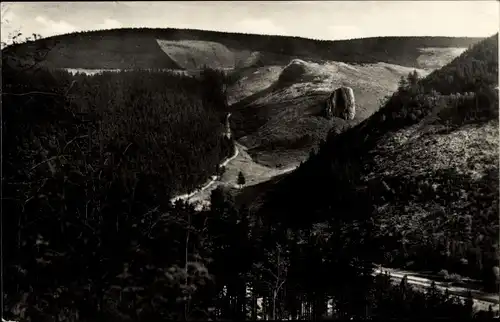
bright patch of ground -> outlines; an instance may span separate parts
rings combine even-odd
[[[237,146],[240,152],[237,158],[228,164],[225,172],[221,179],[222,182],[228,185],[232,186],[236,184],[238,173],[241,171],[244,175],[246,179],[246,186],[254,185],[268,180],[275,176],[292,171],[298,166],[298,163],[281,168],[273,168],[264,166],[256,163],[248,153],[247,148],[237,143]]]
[[[484,175],[486,170],[495,166],[498,157],[499,137],[498,122],[491,121],[483,125],[471,125],[465,126],[448,134],[433,134],[434,128],[430,126],[426,128],[426,124],[419,124],[388,135],[385,144],[379,146],[380,151],[380,163],[385,169],[384,176],[398,175],[404,170],[414,170],[413,176],[420,174],[419,171],[436,171],[451,168],[455,169],[459,174],[470,177],[475,180],[479,179]],[[374,157],[377,162],[379,157]],[[414,166],[418,164],[423,167]]]
[[[268,180],[278,175],[293,171],[298,165],[298,164],[279,169],[267,167],[254,162],[247,152],[245,147],[240,144],[236,143],[239,152],[237,157],[229,162],[225,167],[225,171],[221,178],[212,184],[209,188],[194,195],[189,199],[189,203],[194,203],[203,206],[209,206],[210,196],[212,191],[219,186],[235,188],[240,188],[237,184],[238,175],[240,171],[243,173],[246,180],[245,186],[251,186]]]
[[[240,51],[232,50],[221,44],[216,42],[192,40],[181,40],[177,41],[157,39],[159,46],[180,68],[189,70],[196,69],[200,69],[206,66],[212,68],[232,69],[236,67],[240,67],[247,63],[251,63],[258,58],[258,54],[247,51]]]
[[[267,66],[265,67],[261,67],[249,69],[250,70],[244,72],[239,80],[228,88],[228,103],[233,104],[241,100],[266,89],[267,88],[277,81],[283,68],[282,66]]]
[[[428,48],[420,48],[421,55],[417,58],[417,62],[420,68],[425,69],[437,69],[442,67],[451,62],[455,58],[468,49],[463,47],[435,48],[430,47]]]
[[[131,70],[121,69],[91,69],[71,68],[66,68],[62,69],[74,75],[79,73],[91,76],[93,75],[100,74],[107,72],[114,72],[129,71]],[[154,71],[161,71],[175,74],[188,76],[192,74],[194,74],[185,70],[167,69],[163,69],[159,70],[157,69]],[[144,70],[148,70],[146,69],[141,69]]]
[[[77,74],[83,74],[91,76],[94,75],[106,72],[119,72],[122,70],[118,69],[90,69],[72,68],[66,68],[64,70],[74,75]]]
[[[294,59],[289,65],[282,67],[276,66],[257,68],[243,76],[238,83],[229,89],[233,101],[239,101],[235,118],[239,120],[243,135],[240,134],[239,142],[249,148],[249,152],[257,162],[272,166],[278,163],[285,165],[302,161],[306,158],[311,148],[331,130],[339,130],[357,123],[372,115],[380,107],[382,99],[396,90],[401,77],[406,76],[415,69],[386,63],[355,65],[338,62],[329,62],[322,64],[313,63]],[[356,102],[356,117],[352,122],[337,118],[329,120],[323,117],[324,104],[329,94],[341,85],[353,88]],[[276,142],[298,140],[307,135],[313,137],[307,144],[292,148],[286,146],[276,147]],[[430,71],[416,70],[424,78]]]
[[[356,101],[356,117],[359,119],[364,119],[376,111],[380,104],[379,100],[385,96],[393,93],[397,88],[401,76],[406,76],[415,69],[412,68],[384,63],[360,65],[353,65],[340,62],[329,62],[322,65],[311,63],[306,63],[306,73],[302,75],[298,75],[294,82],[289,86],[277,90],[264,97],[261,97],[254,101],[254,105],[261,105],[281,102],[306,95],[322,93],[323,94],[329,94],[335,89],[342,86],[347,86],[353,88]],[[416,70],[422,78],[428,75],[430,71],[420,70]]]

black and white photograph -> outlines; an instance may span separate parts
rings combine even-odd
[[[117,322],[306,320],[499,320],[500,287],[499,60],[500,1],[324,1],[156,1],[38,2],[2,1],[1,6],[1,322]]]

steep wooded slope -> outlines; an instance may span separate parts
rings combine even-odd
[[[448,269],[465,275],[482,277],[487,285],[494,288],[493,267],[498,265],[498,89],[498,36],[495,35],[474,46],[446,66],[419,81],[410,77],[409,84],[403,84],[378,112],[355,127],[339,135],[331,135],[316,154],[295,172],[272,187],[260,212],[270,220],[277,220],[293,227],[302,227],[333,218],[349,223],[363,222],[371,227],[366,240],[373,248],[371,259],[382,263],[419,268]]]

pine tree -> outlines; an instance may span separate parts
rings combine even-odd
[[[427,306],[429,310],[430,313],[434,314],[435,311],[436,313],[436,310],[440,301],[440,293],[435,282],[433,281],[432,280],[431,286],[428,288],[426,296],[427,298]]]
[[[407,77],[407,82],[408,86],[412,92],[412,93],[416,93],[418,88],[419,75],[417,71],[415,69],[414,71],[409,73]]]
[[[489,319],[493,319],[495,316],[495,315],[493,311],[492,305],[489,305],[488,310],[487,318]]]
[[[402,75],[398,83],[398,88],[401,92],[401,90],[405,90],[408,86],[408,83],[407,78],[406,78],[403,76]]]
[[[401,280],[400,287],[401,294],[403,301],[405,301],[408,293],[408,280],[407,275],[404,275],[403,279]]]
[[[474,302],[473,297],[471,292],[469,291],[467,295],[467,297],[464,304],[465,304],[465,308],[467,316],[469,317],[473,317],[474,313]]]
[[[246,182],[246,180],[242,172],[240,171],[238,175],[237,184],[241,186],[243,186]]]

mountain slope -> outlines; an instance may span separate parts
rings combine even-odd
[[[177,41],[161,40],[159,38],[157,41],[160,47],[168,56],[172,60],[182,69],[187,70],[192,70],[201,69],[207,66],[211,68],[224,69],[233,69],[238,66],[242,66],[252,63],[252,53],[245,51],[241,51],[231,50],[220,43],[208,41],[183,40]]]
[[[413,67],[419,67],[418,59],[421,55],[421,48],[467,47],[479,41],[481,38],[423,37],[386,37],[333,41],[324,41],[292,37],[242,34],[195,30],[169,29],[134,29],[128,28],[74,33],[46,38],[33,43],[8,47],[8,50],[21,52],[30,51],[39,46],[49,43],[53,49],[46,58],[46,65],[55,68],[121,69],[136,68],[178,68],[177,64],[164,51],[164,41],[190,41],[205,42],[204,47],[209,43],[228,53],[223,47],[230,51],[243,66],[286,65],[293,57],[317,61],[325,60],[358,63],[370,63],[383,62]],[[202,48],[202,52],[206,54],[211,50]],[[178,43],[175,50],[179,52]],[[194,50],[193,57],[198,55]],[[192,63],[188,58],[188,65]]]
[[[417,59],[417,63],[420,68],[429,69],[436,69],[441,67],[449,63],[456,57],[463,53],[467,48],[463,47],[453,47],[437,48],[430,47],[426,48],[420,48],[420,55]]]
[[[2,218],[4,237],[8,242],[2,245],[4,299],[2,311],[20,321],[51,321],[55,315],[60,320],[82,321],[113,320],[109,315],[102,319],[95,317],[101,309],[95,310],[79,303],[98,303],[79,290],[98,295],[100,304],[114,297],[112,289],[104,290],[101,281],[113,288],[112,279],[122,271],[122,264],[137,263],[131,252],[144,260],[144,252],[131,248],[130,243],[152,252],[169,249],[168,255],[161,260],[171,260],[177,248],[151,236],[153,228],[162,227],[162,218],[172,215],[169,196],[193,190],[216,172],[221,161],[233,153],[234,143],[225,136],[225,128],[221,121],[227,112],[225,104],[220,104],[223,91],[216,79],[220,74],[205,70],[201,79],[150,71],[123,71],[92,76],[74,75],[61,71],[11,69],[9,64],[2,64],[2,207],[9,215]],[[168,229],[160,228],[162,234],[178,240]],[[106,315],[115,310],[106,304],[104,304]],[[172,231],[179,232],[182,227],[177,224]],[[93,285],[99,285],[100,291],[92,291]],[[156,240],[162,247],[151,246]],[[149,226],[140,227],[149,220]],[[158,267],[171,267],[167,264]]]
[[[313,223],[334,219],[347,223],[366,222],[371,227],[366,241],[372,248],[371,259],[386,264],[438,270],[443,268],[465,275],[482,277],[488,287],[494,288],[495,280],[492,268],[498,266],[498,92],[498,85],[498,36],[495,35],[474,46],[446,66],[419,81],[415,80],[400,89],[385,103],[384,107],[363,122],[339,135],[330,135],[317,154],[312,156],[303,166],[271,188],[259,213],[271,220],[293,227],[307,227]]]
[[[246,74],[235,84],[228,89],[229,93],[235,93],[232,99],[237,100],[239,95],[240,100],[232,105],[233,112],[232,123],[233,130],[240,143],[249,148],[249,152],[257,161],[267,165],[275,166],[277,162],[286,165],[302,160],[307,156],[311,148],[315,147],[326,134],[333,129],[337,133],[362,121],[377,110],[381,99],[395,91],[399,80],[414,69],[385,63],[355,65],[338,62],[327,62],[320,64],[299,60],[294,60],[284,67],[274,66],[257,68]],[[353,87],[356,101],[356,115],[354,120],[348,121],[338,118],[330,120],[324,117],[325,102],[332,91],[341,86]],[[422,75],[427,75],[429,71],[417,70]]]

